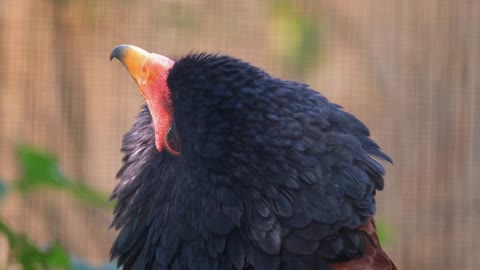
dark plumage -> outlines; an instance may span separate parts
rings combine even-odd
[[[117,176],[120,180],[111,197],[117,200],[112,227],[120,231],[110,253],[124,269],[203,270],[219,269],[290,270],[350,269],[353,261],[363,262],[362,256],[373,262],[384,257],[381,266],[366,265],[357,269],[394,269],[394,265],[380,249],[372,217],[375,212],[375,191],[383,189],[384,168],[376,159],[392,161],[369,136],[369,131],[363,123],[304,84],[274,78],[260,69],[232,57],[206,54],[191,54],[180,59],[169,69],[166,81],[171,99],[172,124],[167,136],[167,143],[179,149],[180,155],[175,155],[164,149],[160,152],[156,149],[155,132],[149,107],[144,106],[131,130],[124,137],[122,150],[125,154],[124,163]]]

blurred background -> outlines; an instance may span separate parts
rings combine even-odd
[[[107,61],[111,50],[116,44],[131,43],[151,51],[174,57],[193,51],[217,52],[242,58],[278,77],[305,82],[364,121],[370,128],[374,138],[395,161],[393,166],[387,165],[386,190],[378,194],[378,216],[391,232],[385,248],[400,269],[480,269],[480,232],[480,27],[480,1],[416,1],[412,0],[394,1],[369,0],[359,1],[294,0],[242,1],[184,0],[167,1],[99,0],[1,0],[0,9],[0,178],[9,183],[22,174],[17,157],[17,145],[23,143],[54,153],[66,175],[105,194],[111,191],[116,182],[115,175],[120,165],[120,145],[122,136],[130,127],[143,101],[133,81],[120,64]],[[5,198],[0,206],[0,215],[6,224],[17,231],[26,232],[33,242],[41,246],[56,241],[72,254],[93,263],[105,263],[115,232],[108,230],[112,210],[80,203],[67,194],[46,190],[25,195],[14,194]],[[6,269],[11,260],[6,240],[0,234],[0,269]]]

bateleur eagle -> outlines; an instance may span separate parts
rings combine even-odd
[[[117,176],[120,180],[110,198],[117,200],[112,227],[120,231],[111,249],[111,256],[124,269],[196,270],[310,270],[333,269],[397,269],[380,247],[375,228],[375,191],[384,188],[384,169],[378,160],[392,161],[372,139],[366,126],[356,118],[305,84],[278,79],[243,61],[224,55],[193,53],[175,60],[129,45],[119,45],[112,50],[111,57],[121,61],[134,79],[146,101],[131,130],[124,136],[122,150],[125,155]]]

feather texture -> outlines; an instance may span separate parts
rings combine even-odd
[[[383,189],[384,168],[376,159],[391,161],[370,138],[368,128],[353,116],[304,84],[276,79],[257,68],[234,58],[204,54],[191,54],[177,61],[169,73],[167,81],[172,99],[175,129],[182,152],[180,156],[173,156],[166,151],[156,152],[153,126],[148,107],[144,106],[133,127],[125,136],[123,141],[124,163],[117,176],[121,180],[111,195],[117,200],[112,227],[120,231],[110,253],[126,269],[192,270],[197,269],[276,270],[302,269],[309,270],[334,269],[395,269],[392,262],[380,248],[372,217],[375,212],[375,191]]]

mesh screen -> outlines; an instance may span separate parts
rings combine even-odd
[[[18,172],[14,154],[15,144],[28,143],[55,153],[68,174],[107,193],[113,188],[121,157],[119,150],[122,135],[128,130],[143,101],[131,79],[117,62],[108,62],[109,52],[117,44],[130,43],[155,52],[175,57],[194,51],[218,52],[242,58],[278,77],[304,81],[360,118],[370,127],[372,135],[395,161],[395,166],[387,165],[386,189],[378,195],[378,217],[392,229],[393,238],[385,247],[400,269],[480,269],[480,234],[476,233],[480,225],[480,112],[478,106],[480,102],[480,1],[346,1],[251,1],[192,1],[35,0],[1,0],[0,8],[0,176],[12,180]],[[1,212],[14,228],[29,232],[39,244],[58,238],[74,254],[95,262],[105,262],[115,233],[108,230],[111,213],[83,207],[66,196],[46,193],[35,193],[27,198],[13,197],[3,203]],[[0,243],[0,269],[5,255],[6,246]]]

